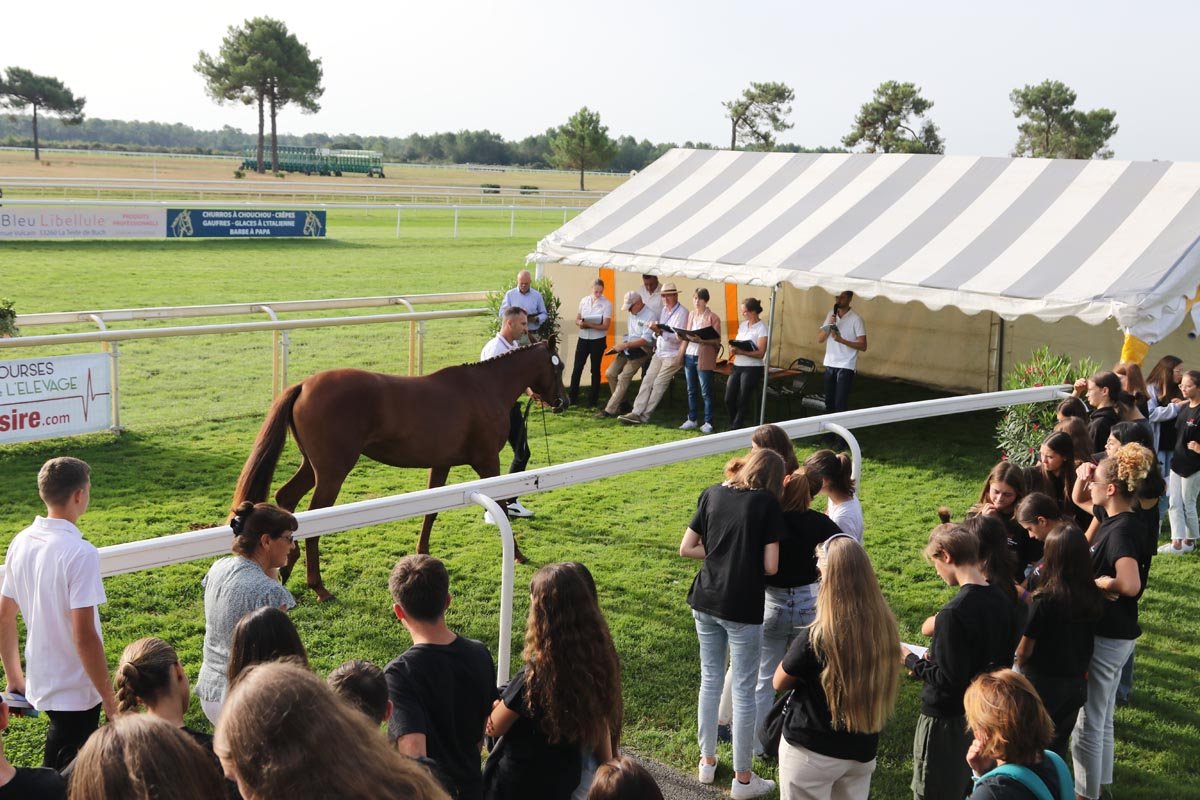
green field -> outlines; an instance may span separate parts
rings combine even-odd
[[[20,312],[297,299],[492,289],[508,284],[538,237],[552,230],[561,219],[519,221],[516,238],[494,218],[460,221],[460,238],[451,240],[446,215],[412,219],[396,239],[394,214],[331,213],[329,241],[52,242],[0,244],[0,294],[16,299]],[[34,484],[37,467],[48,457],[70,453],[94,466],[92,507],[80,526],[99,546],[147,538],[223,522],[233,485],[270,399],[270,337],[264,333],[126,343],[121,348],[124,433],[0,448],[0,546],[40,511]],[[691,773],[697,756],[694,733],[698,662],[695,635],[685,598],[696,564],[677,557],[678,543],[701,489],[719,479],[722,456],[527,497],[538,516],[515,527],[531,564],[517,567],[517,621],[527,610],[522,587],[538,564],[569,559],[584,561],[593,570],[623,663],[627,746]],[[994,414],[982,413],[861,430],[867,546],[905,638],[919,642],[919,623],[952,595],[918,554],[941,503],[960,513],[974,500],[996,454],[990,440]],[[1200,654],[1195,558],[1156,558],[1145,598],[1134,703],[1117,712],[1116,798],[1200,798],[1194,765],[1200,761],[1200,709],[1193,668]],[[408,645],[407,636],[391,616],[385,580],[396,558],[414,549],[417,521],[325,537],[325,577],[338,602],[320,605],[294,582],[300,604],[293,614],[317,670],[323,674],[350,657],[385,663]],[[101,610],[110,661],[134,638],[154,634],[175,643],[192,678],[199,668],[203,621],[200,580],[210,562],[199,562],[106,580],[109,602]],[[496,647],[500,550],[494,532],[473,509],[442,514],[433,535],[432,551],[447,561],[452,580],[451,626]],[[533,467],[680,439],[685,398],[681,380],[651,425],[629,428],[576,409],[560,416],[531,417]],[[318,330],[293,333],[292,380],[323,368],[347,365],[402,372],[408,357],[407,325]],[[897,714],[883,737],[873,796],[906,798],[919,685],[905,681]],[[483,319],[430,322],[426,346],[426,369],[475,359],[485,338]],[[425,475],[362,461],[343,489],[343,502],[422,488]],[[6,737],[6,749],[17,764],[39,764],[43,722],[16,719]],[[860,380],[852,402],[858,406],[929,398],[934,393],[891,382]],[[276,487],[297,462],[291,447],[277,476]],[[730,781],[728,749],[724,749],[719,780]],[[521,623],[517,624],[514,666],[519,662]],[[189,722],[206,726],[196,705]]]

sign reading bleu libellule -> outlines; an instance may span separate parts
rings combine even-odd
[[[289,237],[324,237],[326,230],[326,211],[322,210],[217,209],[167,209],[166,224],[166,234],[168,238],[228,237],[233,238]]]

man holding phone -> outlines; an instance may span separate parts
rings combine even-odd
[[[849,410],[848,399],[855,374],[858,354],[867,350],[867,341],[865,325],[861,317],[849,307],[853,299],[853,291],[843,291],[836,299],[833,309],[819,330],[817,343],[826,345],[824,361],[825,401],[827,413]]]

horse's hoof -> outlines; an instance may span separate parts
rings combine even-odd
[[[325,603],[335,600],[335,597],[321,584],[310,587],[316,595],[318,603]]]
[[[528,563],[528,558],[523,554],[519,552],[514,555],[514,562],[520,564],[524,564]]]

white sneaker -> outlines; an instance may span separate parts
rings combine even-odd
[[[687,419],[682,425],[678,426],[680,430],[695,430],[698,426],[695,420]]]
[[[708,434],[713,432],[713,426],[707,422],[700,426],[700,432],[703,434]]]
[[[698,780],[700,784],[710,785],[714,783],[717,766],[716,760],[711,764],[705,764],[702,758],[698,765]]]
[[[534,517],[534,513],[522,505],[519,500],[513,499],[508,502],[507,507],[507,513],[509,517],[526,518]]]
[[[1173,540],[1157,548],[1158,554],[1166,554],[1177,555],[1189,553],[1195,549],[1195,545],[1190,545],[1185,543],[1181,540]],[[1180,547],[1175,547],[1176,542],[1180,543]]]
[[[744,798],[756,798],[770,793],[775,787],[775,782],[759,777],[756,773],[751,773],[750,782],[743,784],[734,778],[731,785],[730,794],[733,800],[740,800]]]
[[[485,524],[490,525],[495,525],[497,524],[493,516],[489,511],[485,511],[484,516],[484,520]]]

